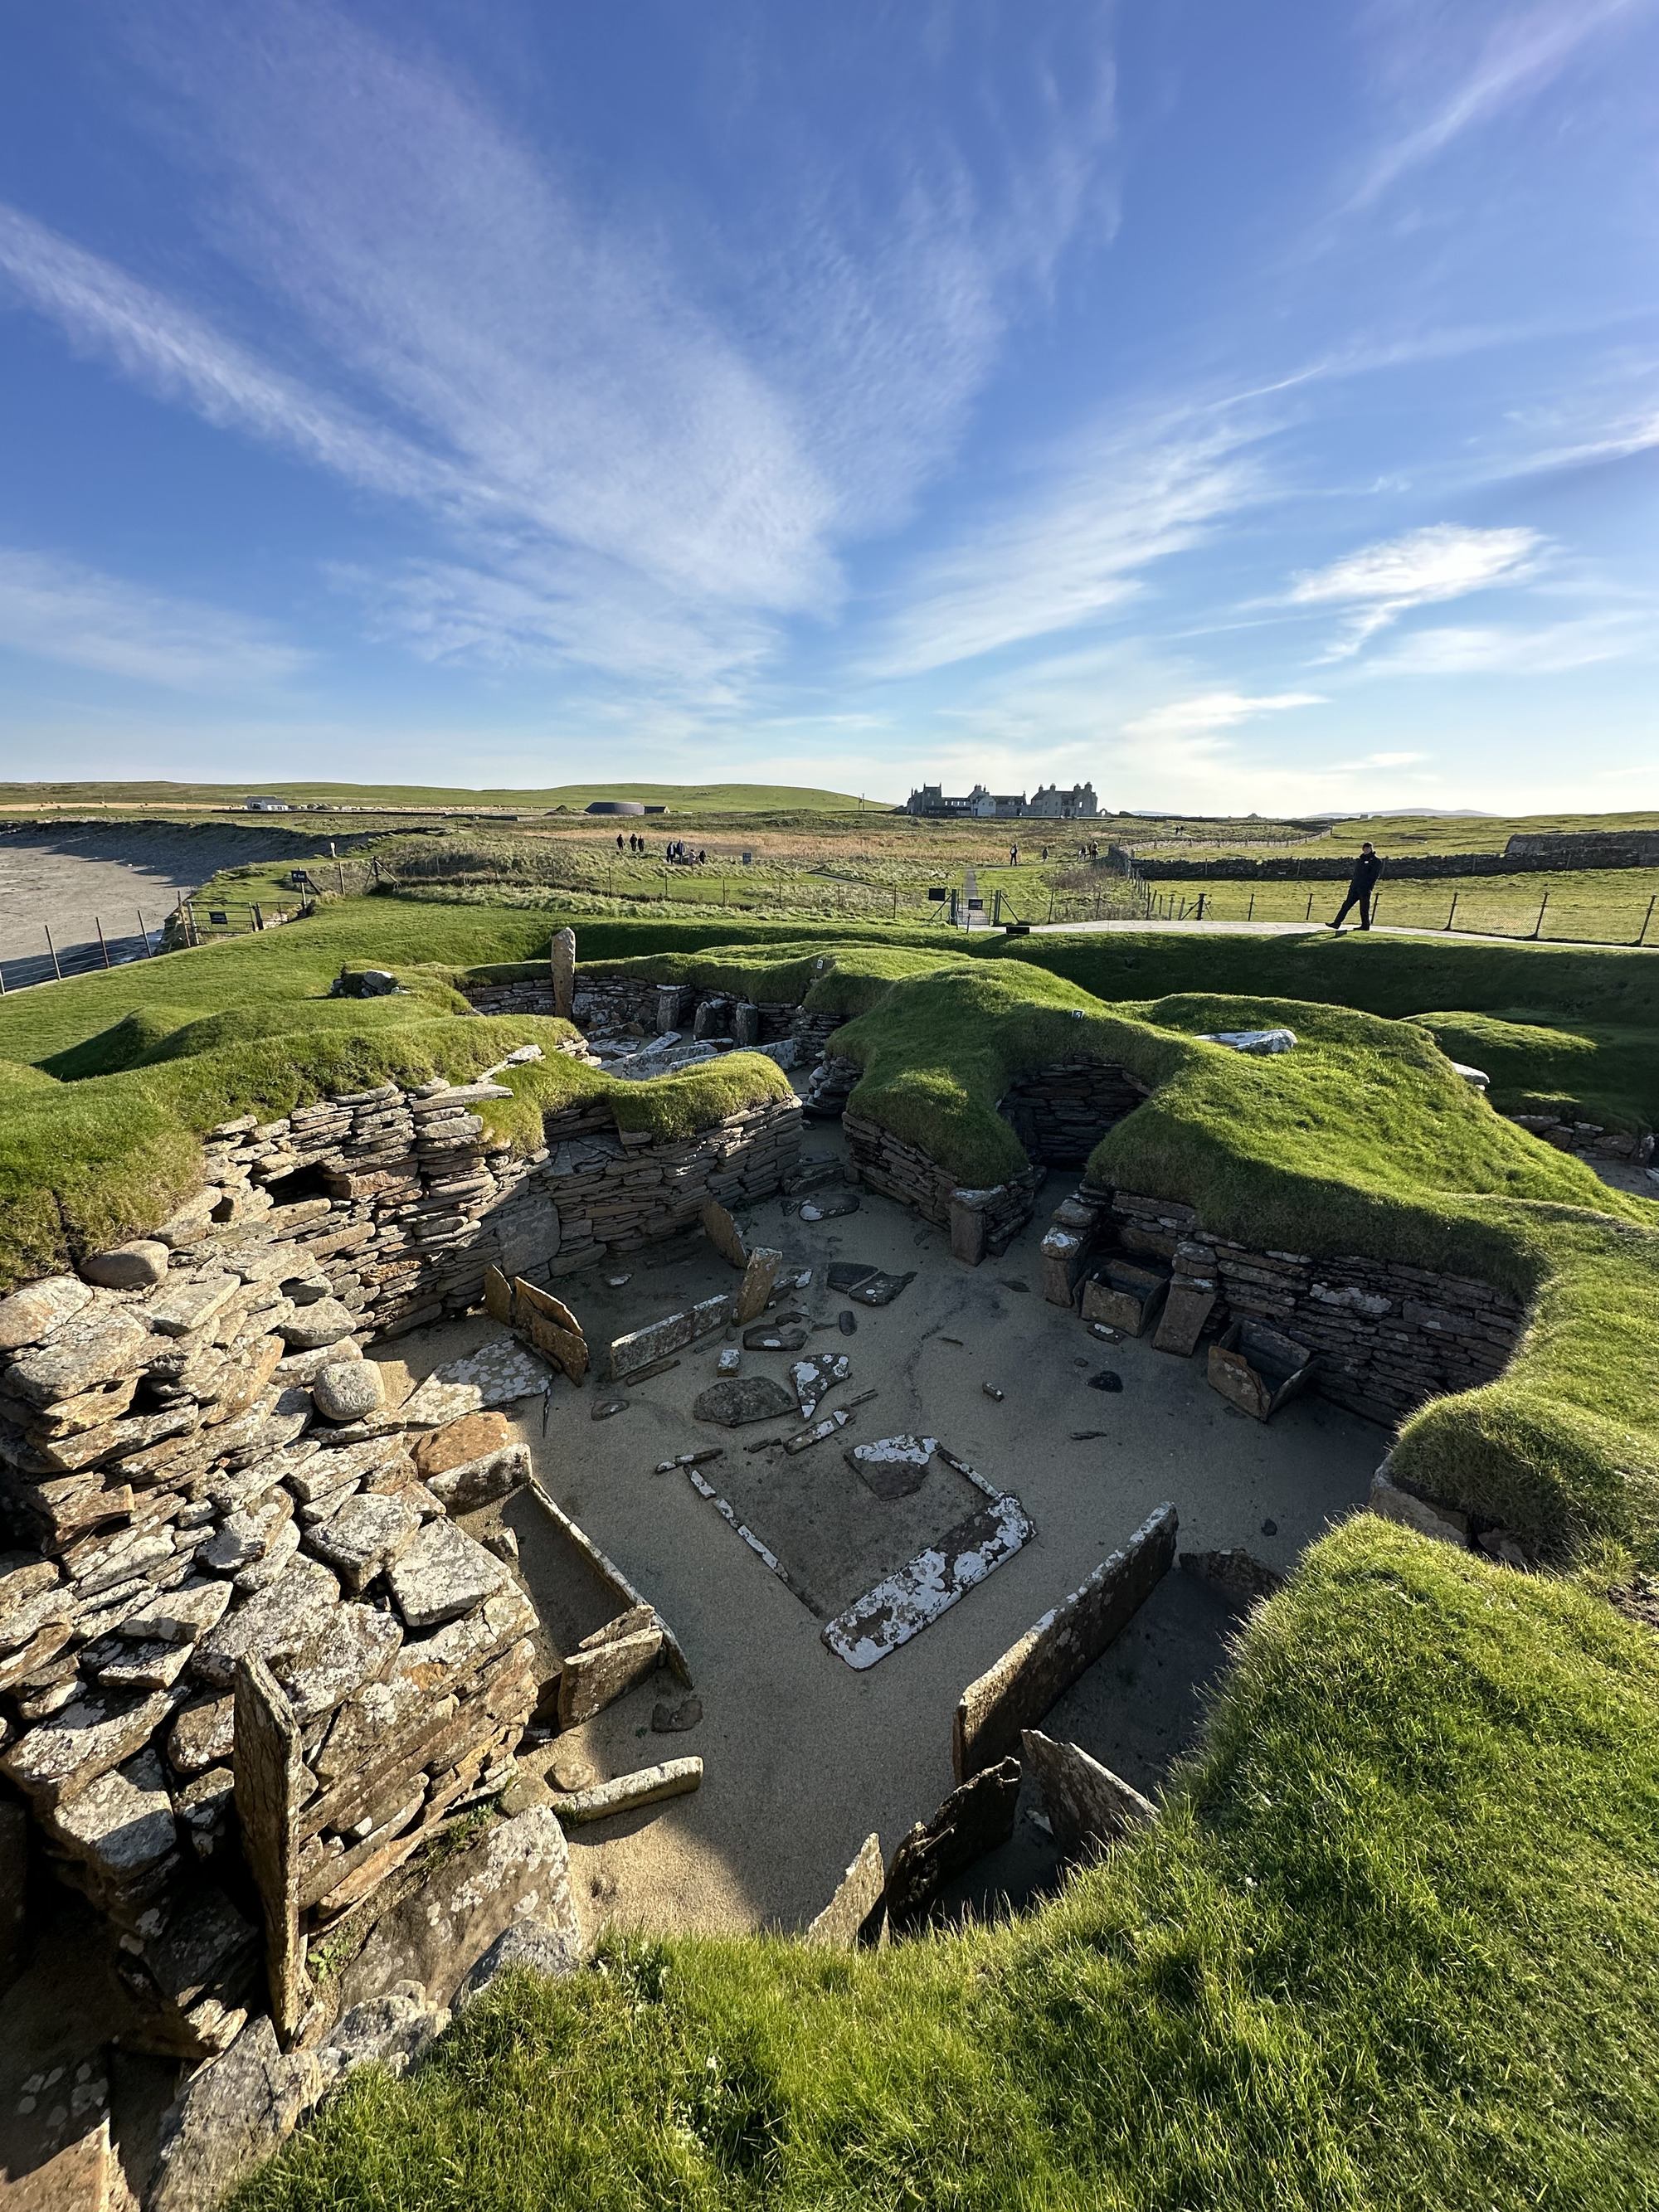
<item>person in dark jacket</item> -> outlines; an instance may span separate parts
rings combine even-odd
[[[1331,927],[1340,931],[1348,913],[1357,903],[1360,911],[1360,928],[1369,930],[1371,926],[1371,905],[1375,885],[1382,872],[1383,864],[1370,842],[1364,841],[1349,883],[1347,895]]]

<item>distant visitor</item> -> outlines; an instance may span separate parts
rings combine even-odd
[[[1370,841],[1364,841],[1348,885],[1347,896],[1330,927],[1340,931],[1346,917],[1357,903],[1360,912],[1360,928],[1369,930],[1371,926],[1371,912],[1374,888],[1384,865]]]

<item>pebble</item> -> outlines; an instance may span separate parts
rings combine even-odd
[[[850,1336],[857,1332],[857,1317],[849,1309],[841,1312],[838,1317],[838,1325],[842,1334]]]
[[[1121,1393],[1123,1387],[1122,1377],[1115,1370],[1104,1370],[1091,1377],[1088,1388],[1110,1393]]]
[[[1278,1523],[1270,1518],[1261,1522],[1261,1532],[1263,1535],[1270,1537],[1277,1535],[1278,1531]]]
[[[590,1411],[590,1419],[596,1421],[610,1418],[628,1409],[630,1401],[625,1398],[615,1398],[608,1400],[596,1400]]]
[[[1001,1402],[1005,1395],[1004,1391],[999,1387],[989,1382],[982,1382],[981,1389],[983,1395],[994,1401]]]
[[[619,1288],[625,1286],[631,1279],[631,1274],[623,1274],[607,1278],[608,1287]]]

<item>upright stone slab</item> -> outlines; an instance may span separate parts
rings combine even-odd
[[[1019,1759],[1012,1756],[977,1772],[948,1796],[930,1823],[918,1823],[896,1850],[887,1875],[884,1893],[888,1919],[898,1932],[924,1921],[940,1890],[987,1853],[1008,1841],[1012,1833],[1021,1772]]]
[[[783,1259],[782,1251],[768,1248],[757,1248],[748,1255],[744,1278],[738,1293],[733,1316],[735,1322],[741,1327],[758,1318],[764,1311],[774,1289]]]
[[[714,1330],[724,1327],[731,1320],[732,1302],[728,1293],[707,1300],[613,1340],[610,1349],[612,1379],[622,1381],[639,1369],[684,1349],[686,1346]]]
[[[284,2044],[291,2037],[311,2000],[297,1905],[297,1814],[303,1789],[307,1787],[301,1729],[281,1687],[265,1662],[256,1656],[241,1659],[236,1670],[233,1765],[236,1808],[245,1860],[261,1895],[265,1929],[267,1975],[272,2021]]]
[[[1184,1358],[1194,1351],[1218,1298],[1214,1282],[1196,1279],[1176,1279],[1170,1288],[1152,1342],[1156,1350]]]
[[[590,1362],[589,1348],[577,1318],[559,1299],[519,1277],[513,1285],[516,1325],[542,1354],[552,1360],[578,1388],[584,1381]]]
[[[661,1629],[653,1624],[629,1635],[609,1639],[569,1655],[563,1662],[558,1692],[558,1720],[563,1729],[577,1726],[613,1702],[657,1665],[664,1644]]]
[[[550,970],[556,1017],[568,1020],[572,1019],[576,968],[576,941],[574,931],[567,927],[554,933],[550,947]]]
[[[809,1924],[802,1939],[811,1946],[848,1949],[856,1947],[861,1931],[881,1900],[884,1886],[884,1871],[878,1833],[868,1835],[826,1906]]]
[[[719,1253],[733,1267],[741,1271],[746,1269],[749,1256],[734,1218],[726,1207],[711,1200],[704,1204],[701,1211],[701,1221],[705,1234]]]
[[[963,1693],[955,1717],[952,1752],[956,1773],[963,1780],[1016,1747],[1024,1730],[1039,1722],[1060,1696],[1109,1645],[1173,1563],[1178,1522],[1176,1508],[1164,1504],[1073,1593],[1047,1613]]]
[[[752,1003],[742,1002],[733,1011],[732,1032],[734,1042],[739,1048],[751,1048],[759,1042],[760,1017],[758,1007]]]
[[[976,1267],[984,1259],[987,1243],[987,1220],[982,1206],[976,1202],[979,1194],[958,1189],[951,1194],[949,1217],[951,1254],[954,1259]]]
[[[1055,1844],[1062,1857],[1075,1858],[1092,1850],[1106,1849],[1156,1819],[1156,1808],[1133,1787],[1073,1743],[1060,1743],[1037,1731],[1027,1729],[1021,1735],[1024,1764],[1038,1784]]]

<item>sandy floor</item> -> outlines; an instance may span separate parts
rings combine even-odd
[[[689,1734],[652,1734],[653,1705],[681,1694],[662,1673],[552,1747],[553,1765],[579,1759],[603,1777],[695,1752],[707,1761],[700,1794],[572,1834],[580,1905],[589,1917],[684,1930],[798,1926],[822,1907],[865,1835],[877,1830],[889,1852],[914,1820],[928,1818],[951,1786],[951,1720],[961,1689],[1168,1498],[1178,1505],[1182,1548],[1242,1545],[1279,1567],[1361,1499],[1387,1443],[1383,1431],[1313,1399],[1292,1402],[1264,1430],[1207,1389],[1201,1360],[1179,1361],[1137,1341],[1103,1346],[1075,1316],[1041,1300],[1037,1249],[1048,1214],[1073,1179],[1054,1175],[1027,1231],[1003,1258],[974,1271],[951,1260],[946,1238],[903,1208],[862,1191],[858,1213],[807,1225],[773,1200],[740,1217],[750,1243],[779,1245],[815,1279],[795,1302],[825,1325],[809,1346],[848,1351],[853,1371],[829,1404],[876,1389],[842,1434],[792,1462],[780,1492],[816,1464],[833,1494],[847,1443],[907,1430],[932,1433],[997,1485],[1017,1492],[1036,1525],[1036,1539],[921,1635],[868,1672],[854,1673],[818,1640],[822,1618],[766,1569],[680,1473],[654,1473],[673,1454],[720,1443],[726,1455],[702,1470],[717,1488],[741,1491],[754,1526],[787,1562],[803,1535],[785,1500],[768,1516],[764,1455],[745,1455],[744,1443],[790,1429],[788,1421],[726,1431],[692,1419],[691,1401],[712,1379],[724,1335],[705,1340],[667,1374],[626,1391],[628,1411],[596,1423],[589,1407],[616,1391],[557,1382],[549,1401],[520,1405],[539,1479],[669,1620],[688,1656],[705,1717]],[[1055,1710],[1054,1726],[1150,1791],[1193,1738],[1231,1619],[1207,1591],[1176,1575],[1132,1630]],[[732,1285],[733,1273],[699,1236],[564,1279],[559,1285],[595,1344]],[[572,1577],[547,1547],[540,1509],[523,1493],[507,1513],[521,1536],[525,1575],[557,1642],[598,1622],[573,1613]],[[856,1309],[826,1288],[825,1267],[839,1258],[921,1272],[890,1308]],[[477,1319],[387,1346],[418,1375],[492,1331]],[[1022,1894],[1053,1878],[1033,1827],[979,1885]],[[901,1502],[887,1571],[914,1552],[915,1499]],[[788,1356],[744,1352],[743,1372],[787,1376]],[[840,1151],[840,1128],[819,1123],[808,1133],[810,1152]],[[1088,1378],[1109,1365],[1123,1376],[1121,1395],[1090,1389]],[[842,1579],[858,1583],[870,1557],[864,1538]],[[857,1334],[838,1333],[842,1310],[856,1310]]]

